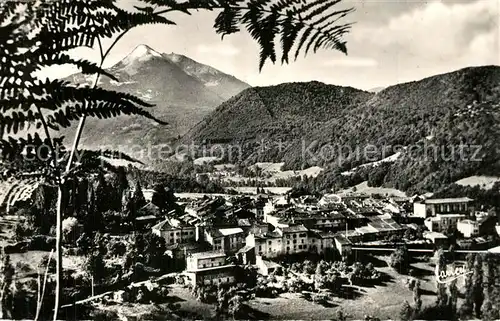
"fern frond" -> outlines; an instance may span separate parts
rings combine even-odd
[[[273,63],[278,59],[275,44],[275,38],[280,35],[281,41],[281,63],[289,63],[288,56],[297,40],[297,48],[295,52],[295,59],[297,59],[300,53],[308,54],[311,49],[315,52],[321,48],[338,50],[347,54],[345,43],[342,38],[349,31],[351,24],[347,23],[341,24],[334,34],[329,28],[353,11],[353,8],[331,11],[342,0],[281,0],[277,1],[263,0],[235,0],[201,1],[189,0],[185,1],[165,0],[141,0],[146,3],[167,8],[156,12],[161,13],[177,11],[189,14],[190,10],[204,9],[209,10],[222,9],[215,20],[214,28],[222,37],[239,32],[243,25],[254,40],[258,43],[260,51],[259,56],[259,70],[261,70],[268,59]]]

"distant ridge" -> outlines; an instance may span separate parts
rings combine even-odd
[[[368,90],[368,91],[373,93],[377,93],[385,89],[387,87],[376,87],[374,88]]]

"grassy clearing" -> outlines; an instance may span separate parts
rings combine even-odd
[[[359,193],[363,193],[371,195],[375,194],[393,196],[400,197],[404,197],[406,196],[405,192],[395,189],[391,188],[377,187],[369,187],[367,181],[365,181],[353,187],[340,191],[339,194],[346,193],[351,193],[355,192]]]
[[[181,305],[179,309],[175,311],[175,314],[186,320],[193,319],[200,319],[213,317],[215,306],[199,302],[193,297],[188,289],[178,285],[170,285],[168,299],[167,303],[157,304],[122,303],[120,304],[109,305],[97,304],[96,306],[99,310],[116,312],[121,317],[124,319],[132,319],[136,318],[141,319],[150,319],[153,315],[155,320],[171,320],[169,304]]]
[[[456,181],[456,184],[464,186],[469,186],[471,187],[478,186],[483,189],[488,190],[490,190],[496,182],[500,182],[500,177],[486,176],[470,176]]]
[[[383,320],[398,317],[401,306],[405,300],[413,305],[413,293],[406,284],[407,276],[399,274],[391,268],[382,266],[376,269],[385,275],[384,285],[369,287],[343,287],[347,290],[340,297],[336,297],[329,306],[323,306],[313,303],[301,298],[300,294],[284,294],[275,299],[257,298],[248,303],[252,308],[268,315],[270,319],[307,319],[322,320],[335,318],[338,310],[342,310],[351,319],[363,319],[365,315],[375,316]],[[423,307],[431,305],[436,301],[436,284],[434,276],[434,268],[429,262],[419,261],[412,264],[412,268],[418,273],[418,277],[421,281]],[[463,294],[463,279],[458,282],[459,291]],[[459,299],[458,306],[460,306],[463,299]]]

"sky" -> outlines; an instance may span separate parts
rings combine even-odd
[[[212,28],[217,12],[196,12],[191,16],[182,15],[169,16],[178,24],[174,26],[151,25],[132,29],[112,50],[104,66],[109,67],[122,59],[139,44],[145,44],[159,52],[183,54],[199,62],[210,65],[224,72],[231,74],[253,86],[264,86],[282,83],[317,80],[325,83],[354,87],[367,90],[415,80],[471,66],[490,65],[500,65],[500,0],[448,0],[434,1],[412,0],[345,0],[338,4],[339,9],[354,7],[356,11],[343,21],[355,23],[346,38],[348,55],[330,50],[320,50],[287,65],[268,63],[260,73],[258,66],[258,46],[246,32],[228,36],[222,41]],[[85,57],[97,62],[99,57],[98,49],[78,49],[71,52],[74,57]],[[66,76],[75,71],[64,66],[43,72],[51,77]],[[121,4],[126,8],[131,6],[130,0],[122,0]],[[110,45],[110,41],[105,41],[104,46]]]

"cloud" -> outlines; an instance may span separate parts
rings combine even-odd
[[[213,54],[223,56],[234,56],[240,53],[240,50],[237,48],[228,44],[218,43],[220,44],[213,44],[209,45],[205,44],[201,44],[197,46],[197,50],[199,53],[208,54]]]
[[[498,26],[499,22],[499,2],[489,0],[479,0],[471,3],[465,3],[461,2],[452,4],[435,1],[427,3],[410,11],[389,19],[387,23],[379,27],[367,26],[360,26],[353,30],[353,37],[356,42],[370,44],[394,55],[423,63],[457,62],[472,59],[476,61],[475,55],[484,56],[491,64],[491,52],[496,55],[496,63],[499,63],[500,56],[498,44],[499,32]],[[475,46],[480,44],[490,46],[480,49]]]
[[[371,58],[357,57],[351,57],[347,56],[349,57],[342,57],[328,60],[323,63],[324,66],[341,67],[374,67],[378,65],[378,63],[375,59]]]

